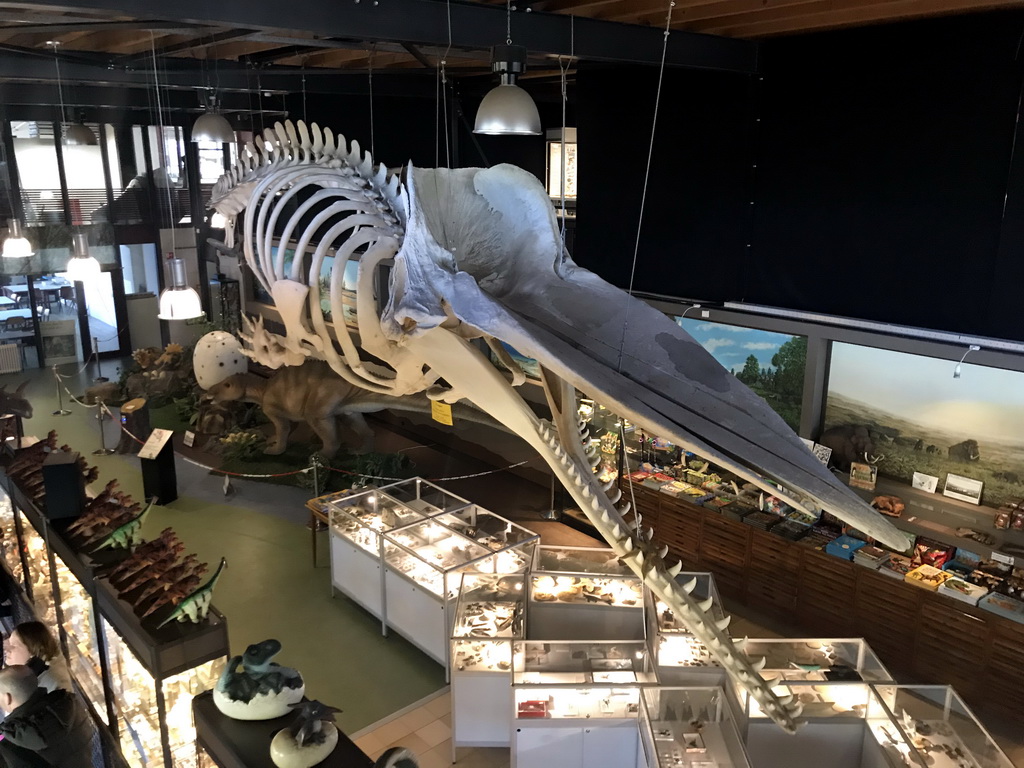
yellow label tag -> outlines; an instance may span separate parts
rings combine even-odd
[[[431,415],[433,420],[452,427],[453,423],[452,410],[450,405],[441,401],[431,401]]]

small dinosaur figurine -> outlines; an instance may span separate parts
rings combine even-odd
[[[140,593],[135,603],[137,608],[150,598],[168,590],[183,579],[194,574],[202,576],[207,571],[208,567],[205,563],[200,563],[195,553],[189,553],[181,562],[164,572],[160,578],[155,580]],[[194,588],[199,586],[197,582]]]
[[[157,597],[148,609],[143,612],[142,618],[146,618],[160,608],[166,605],[176,606],[194,592],[201,582],[202,575],[207,568],[206,564],[201,564],[202,568],[171,585]]]
[[[179,553],[184,547],[171,527],[164,529],[158,537],[139,545],[131,555],[116,566],[109,572],[108,579],[112,582],[120,581],[130,577],[136,572],[150,563],[156,556],[170,549],[174,549],[180,545]]]
[[[307,744],[322,744],[326,738],[326,733],[322,723],[336,724],[334,714],[343,710],[326,705],[316,700],[310,700],[291,705],[292,710],[298,710],[298,718],[289,726],[289,731],[296,743],[296,746],[301,747]]]
[[[202,586],[182,601],[170,615],[159,624],[157,628],[162,627],[173,620],[180,622],[190,621],[194,623],[198,623],[205,619],[211,605],[213,591],[227,564],[226,559],[222,557],[219,566],[211,578]]]
[[[156,497],[152,497],[141,513],[119,526],[98,544],[93,551],[98,551],[108,547],[130,549],[141,541],[141,529],[146,517],[156,502]]]
[[[164,574],[174,567],[180,552],[176,548],[162,553],[135,573],[131,578],[123,580],[118,592],[123,598],[126,594],[157,580],[162,579]]]

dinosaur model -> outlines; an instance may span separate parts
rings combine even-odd
[[[135,574],[150,564],[157,558],[169,550],[173,550],[176,557],[184,548],[173,529],[169,527],[163,530],[158,537],[141,544],[125,559],[112,568],[107,575],[112,584],[131,578]]]
[[[184,579],[194,575],[201,576],[205,574],[208,569],[207,564],[198,562],[198,556],[191,552],[175,565],[163,573],[159,579],[155,579],[141,591],[135,602],[136,607],[139,607],[149,599],[169,590]],[[200,585],[198,580],[190,592]]]
[[[222,558],[216,571],[210,579],[180,602],[172,613],[159,624],[158,628],[163,626],[172,621],[199,623],[206,618],[211,604],[213,591],[227,564],[226,558]]]
[[[56,431],[51,430],[45,439],[19,451],[8,467],[6,475],[13,480],[17,480],[24,474],[37,471],[49,452],[55,450],[57,443],[57,435]]]
[[[142,614],[142,619],[147,617],[166,605],[177,606],[197,589],[201,582],[202,574],[206,571],[207,565],[202,563],[202,568],[172,584],[161,593]]]
[[[400,177],[332,131],[289,122],[267,130],[256,144],[250,142],[214,188],[211,206],[227,218],[226,246],[234,249],[237,236],[247,266],[274,301],[285,331],[283,336],[260,329],[247,339],[256,360],[273,368],[321,359],[346,383],[379,394],[401,396],[419,393],[450,404],[465,399],[521,437],[540,454],[617,556],[661,599],[773,721],[794,731],[802,706],[790,696],[778,696],[760,673],[765,659],[750,659],[726,631],[728,620],[714,618],[709,600],[697,602],[690,594],[696,582],[676,583],[682,564],[666,565],[667,550],[637,518],[631,526],[624,517],[630,506],[613,480],[602,484],[593,471],[600,462],[597,443],[581,436],[576,390],[651,433],[697,454],[803,511],[827,510],[896,550],[909,549],[907,538],[829,473],[777,414],[667,316],[575,264],[566,252],[550,197],[535,176],[508,164],[485,169],[404,169]],[[517,390],[527,378],[502,343],[537,361],[551,420],[540,418]],[[354,325],[344,324],[344,276],[349,260],[357,262]],[[321,306],[320,270],[333,257],[327,289],[334,330],[328,329]],[[511,378],[490,363],[488,348],[511,371]]]
[[[98,551],[109,547],[129,550],[141,541],[141,530],[146,518],[157,500],[154,496],[142,511],[133,516],[129,515],[127,520],[124,520],[98,543],[93,551]],[[98,537],[94,535],[86,543],[91,545]],[[138,504],[132,506],[137,510]]]
[[[0,414],[13,414],[25,419],[32,418],[33,410],[31,403],[23,395],[24,390],[28,383],[27,379],[26,381],[19,385],[14,392],[7,392],[6,385],[0,385]]]
[[[324,723],[336,724],[334,714],[342,711],[341,709],[326,705],[316,700],[311,700],[291,705],[291,708],[298,711],[298,716],[289,728],[291,736],[299,747],[307,744],[314,744],[323,743],[326,737],[326,731],[323,727]]]
[[[260,406],[274,428],[274,435],[265,449],[265,454],[278,455],[285,451],[292,422],[307,422],[322,441],[321,456],[329,459],[335,455],[341,444],[336,419],[343,418],[362,442],[358,450],[364,452],[371,449],[374,433],[366,423],[363,414],[392,408],[430,413],[430,401],[424,396],[395,397],[371,392],[344,381],[339,382],[338,377],[325,362],[309,361],[306,365],[283,367],[269,378],[248,374],[235,374],[210,387],[206,396],[215,403],[237,401],[254,403]],[[462,417],[498,426],[483,415],[462,408],[458,413]],[[254,335],[262,331],[261,319],[254,324],[245,318]]]
[[[268,639],[259,643],[250,645],[242,656],[232,656],[214,688],[214,702],[221,712],[236,719],[253,720],[271,719],[287,713],[291,705],[301,701],[305,688],[302,676],[294,669],[282,666],[271,661],[281,650],[281,643],[274,639]]]

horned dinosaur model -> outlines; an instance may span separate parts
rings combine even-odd
[[[670,318],[576,265],[565,250],[551,202],[538,179],[518,168],[504,164],[487,169],[405,169],[401,178],[329,130],[289,122],[266,130],[258,146],[249,143],[234,167],[216,184],[211,206],[227,218],[226,245],[234,248],[237,224],[245,261],[275,302],[286,331],[284,337],[259,328],[248,337],[253,358],[273,368],[322,359],[343,381],[374,393],[401,396],[418,393],[449,403],[466,399],[533,446],[616,553],[687,626],[770,717],[787,730],[794,731],[802,707],[789,696],[777,696],[760,673],[765,660],[750,660],[710,612],[710,601],[699,602],[689,595],[695,584],[675,581],[682,565],[668,566],[651,530],[623,518],[630,506],[612,481],[602,485],[595,475],[597,445],[581,437],[575,389],[645,429],[700,455],[802,510],[823,508],[901,552],[910,546],[905,536],[838,482],[767,405],[720,365]],[[516,390],[526,378],[500,342],[538,361],[552,420],[540,419]],[[343,323],[343,277],[348,260],[358,261],[354,328]],[[327,257],[333,257],[328,297],[335,326],[331,335],[322,312],[319,277]],[[511,381],[488,360],[487,347],[512,371]],[[274,239],[293,244],[294,258],[286,269],[286,247],[274,248]]]

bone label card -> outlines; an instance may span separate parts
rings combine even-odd
[[[876,485],[877,475],[877,467],[874,465],[853,462],[851,466],[849,478],[849,485],[852,487],[861,488],[867,490],[874,490]]]
[[[137,455],[143,459],[155,459],[166,444],[173,434],[173,431],[164,429],[157,428],[152,431],[149,437]]]
[[[449,404],[436,400],[431,402],[431,415],[432,419],[438,422],[449,426],[453,425],[452,409]]]

